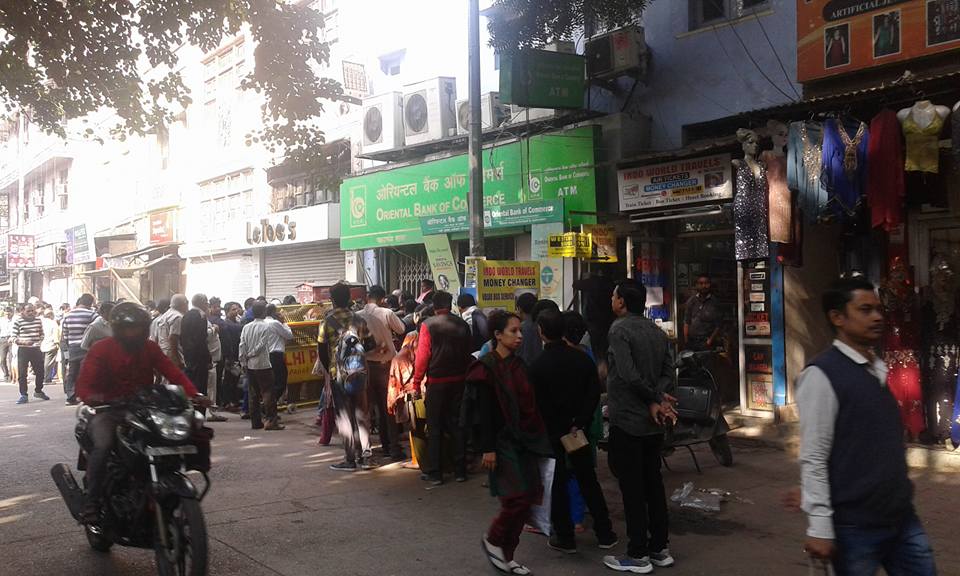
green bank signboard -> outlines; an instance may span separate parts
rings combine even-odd
[[[348,250],[423,243],[422,219],[433,218],[449,222],[451,229],[461,230],[468,210],[469,160],[466,154],[374,173],[345,180],[341,186],[341,249]],[[575,225],[594,223],[593,217],[570,213],[596,211],[596,182],[594,149],[595,127],[586,127],[535,137],[483,150],[484,212],[503,212],[504,207],[540,206],[557,205],[549,201],[562,200],[565,218]],[[443,233],[438,225],[430,232]]]
[[[585,84],[585,57],[576,55],[542,50],[526,49],[512,55],[503,55],[500,73],[500,95],[502,102],[530,107],[579,109],[584,107]]]

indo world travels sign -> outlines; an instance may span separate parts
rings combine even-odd
[[[731,157],[728,153],[706,157],[685,159],[671,162],[619,170],[618,177],[619,205],[622,211],[666,208],[688,204],[728,200],[733,197]]]

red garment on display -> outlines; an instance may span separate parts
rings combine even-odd
[[[769,238],[771,242],[786,244],[791,242],[792,232],[792,208],[791,193],[787,184],[787,156],[775,154],[771,151],[765,151],[760,155],[767,168],[769,228]]]
[[[900,123],[895,112],[889,109],[884,109],[871,121],[869,134],[867,176],[867,200],[870,207],[872,227],[880,227],[888,231],[900,224],[903,220],[905,194],[904,173],[903,169],[904,155]]]
[[[886,328],[883,340],[884,358],[888,368],[888,386],[898,403],[904,427],[914,439],[926,428],[924,413],[920,363],[917,351],[919,346],[918,319],[914,309],[913,290],[909,283],[909,272],[901,256],[892,256],[887,280],[881,288],[880,292],[886,311]],[[891,252],[897,251],[891,244]]]

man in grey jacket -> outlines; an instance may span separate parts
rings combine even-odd
[[[664,427],[667,421],[676,421],[675,399],[667,393],[674,384],[674,365],[666,334],[644,315],[647,290],[639,283],[628,281],[617,285],[612,298],[612,309],[617,318],[610,329],[608,356],[608,403],[610,427],[608,458],[611,471],[618,480],[621,491],[629,540],[627,555],[619,557],[607,556],[603,560],[607,567],[617,571],[642,574],[653,572],[654,566],[665,567],[675,564],[668,548],[668,515],[665,491],[660,469]]]

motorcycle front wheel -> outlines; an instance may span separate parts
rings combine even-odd
[[[208,563],[207,533],[202,509],[199,502],[193,499],[181,499],[178,506],[168,513],[166,518],[168,546],[164,546],[159,534],[154,541],[155,557],[159,576],[206,576]]]

